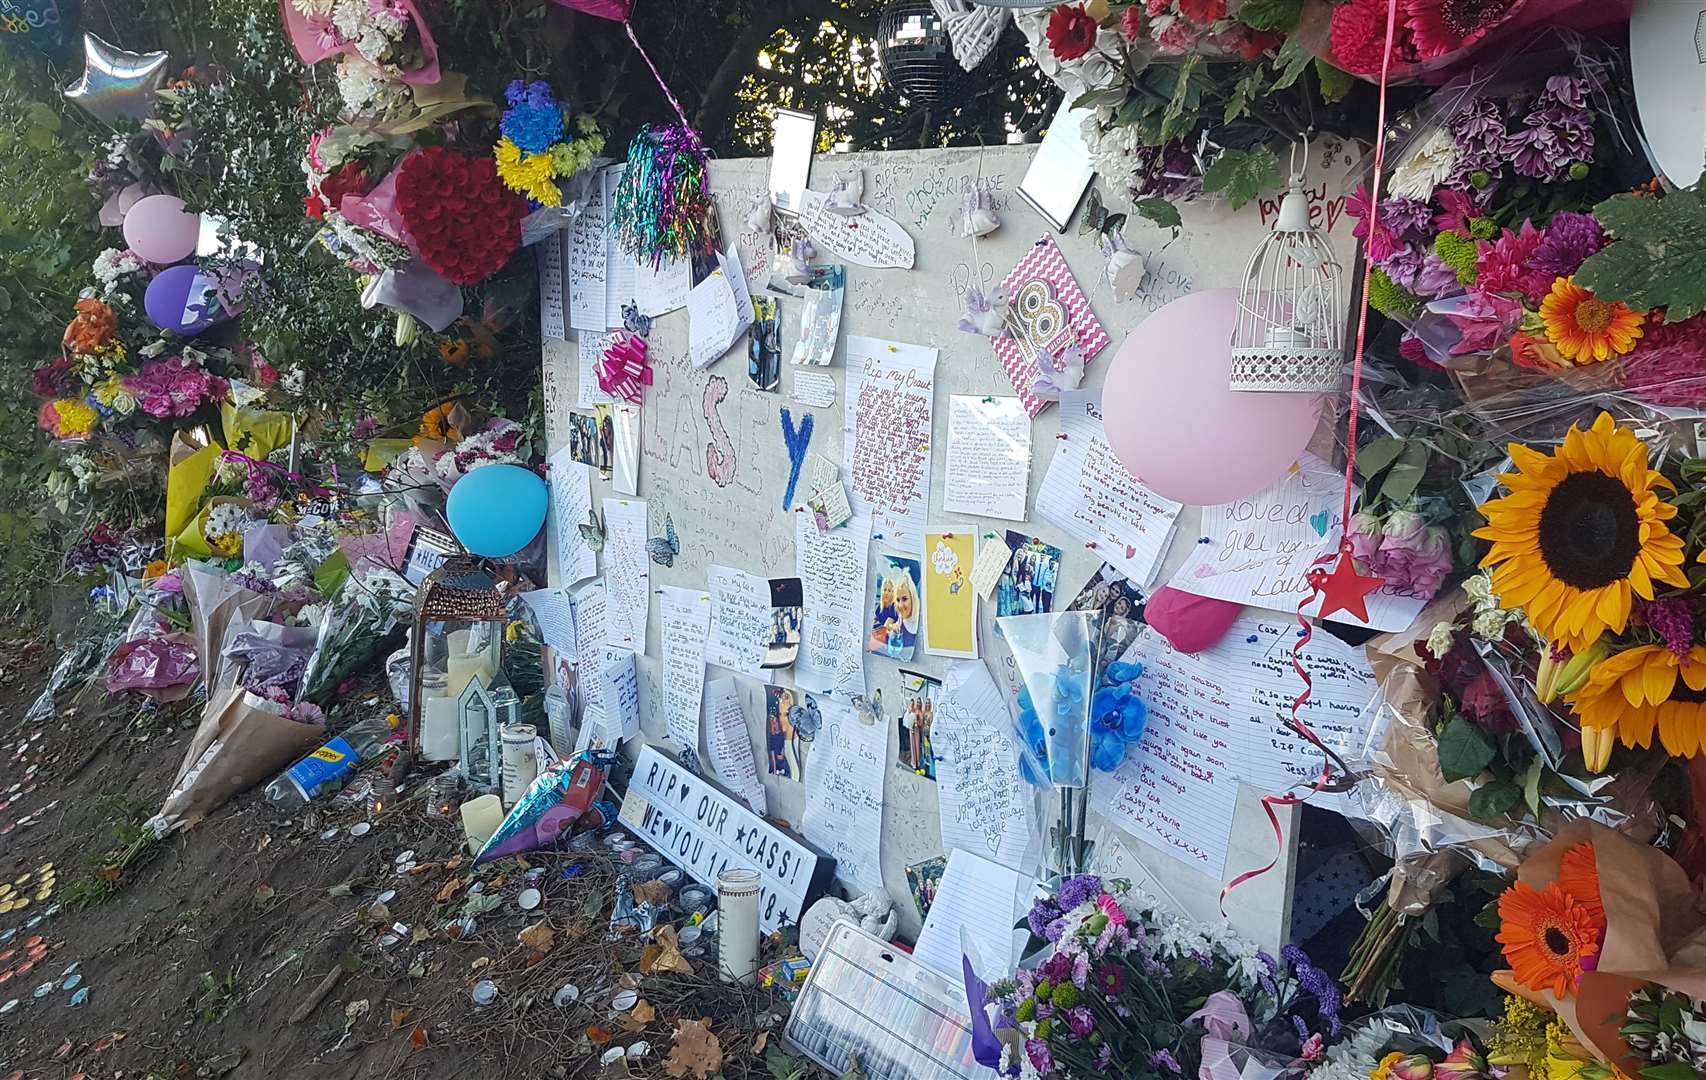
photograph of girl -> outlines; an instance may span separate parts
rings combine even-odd
[[[916,560],[884,554],[878,558],[877,589],[867,649],[869,653],[903,661],[911,660],[917,650],[919,630],[922,624],[921,571],[920,563]]]
[[[793,688],[769,685],[766,689],[766,743],[769,773],[774,776],[798,780],[803,780],[796,734],[790,718],[790,710],[799,701]]]

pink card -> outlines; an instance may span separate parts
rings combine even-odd
[[[1014,336],[994,340],[993,345],[1002,366],[1029,415],[1034,417],[1051,402],[1035,395],[1032,388],[1041,371],[1036,352],[1040,348],[1055,351],[1075,341],[1087,363],[1111,343],[1110,336],[1092,311],[1089,300],[1071,271],[1053,235],[1042,237],[1001,283],[1009,299]]]

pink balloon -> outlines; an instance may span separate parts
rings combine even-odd
[[[1149,316],[1128,335],[1110,365],[1103,390],[1102,407],[1107,438],[1115,455],[1141,482],[1158,493],[1186,504],[1213,505],[1246,497],[1266,488],[1294,463],[1316,430],[1320,405],[1319,395],[1229,390],[1232,339],[1238,294],[1231,290],[1204,290],[1176,299]]]
[[[195,252],[200,232],[200,215],[185,212],[183,201],[176,196],[160,194],[140,199],[126,213],[122,230],[128,247],[147,261],[159,265],[170,265],[185,259]]]

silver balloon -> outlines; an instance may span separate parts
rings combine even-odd
[[[85,69],[81,77],[64,91],[64,96],[94,116],[110,124],[122,118],[142,120],[152,116],[158,104],[157,92],[165,82],[169,57],[167,52],[135,53],[120,49],[89,33],[83,34]]]

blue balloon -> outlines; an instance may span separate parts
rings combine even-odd
[[[159,328],[187,337],[196,336],[213,325],[223,312],[216,293],[216,283],[192,264],[180,264],[163,269],[150,281],[145,291],[144,306],[150,320]]]
[[[446,513],[453,533],[465,549],[476,555],[497,558],[514,554],[534,539],[545,522],[548,504],[548,493],[546,483],[534,472],[516,465],[495,464],[478,468],[462,477],[452,488],[447,500]]]

